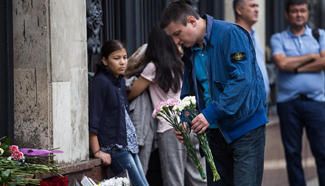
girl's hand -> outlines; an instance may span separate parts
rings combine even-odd
[[[97,152],[93,155],[97,158],[101,159],[104,165],[110,165],[111,163],[111,158],[110,154],[106,153],[102,151],[99,151]]]
[[[184,144],[182,134],[181,136],[181,132],[174,130],[174,132],[176,136],[180,143]]]

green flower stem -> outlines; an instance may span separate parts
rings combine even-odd
[[[33,179],[34,175],[52,172],[56,172],[58,171],[58,167],[52,164],[43,165],[43,164],[26,163],[20,164],[16,161],[12,160],[8,160],[5,158],[0,157],[0,173],[6,172],[9,174],[0,174],[0,177],[2,178],[2,182],[0,178],[0,185],[6,184],[8,179],[9,180],[14,180],[15,184],[18,185],[27,185],[25,184],[39,185],[40,181],[40,179]]]
[[[179,117],[177,111],[173,111],[171,108],[167,109],[168,108],[163,108],[157,115],[165,120],[177,131],[181,132],[182,138],[183,136],[183,141],[187,151],[188,155],[191,157],[200,173],[202,179],[206,179],[206,175],[204,170],[199,160],[195,151],[195,149],[190,138],[190,130],[192,130],[188,127],[183,127],[179,124],[178,117]]]
[[[182,133],[184,144],[186,147],[188,155],[191,157],[199,171],[202,179],[206,179],[206,175],[200,162],[195,151],[195,148],[194,148],[190,138],[189,133],[183,133],[182,131],[179,132],[182,132]]]
[[[217,171],[214,161],[211,151],[210,147],[209,146],[207,138],[206,133],[201,133],[203,134],[197,134],[197,137],[201,145],[201,147],[205,155],[213,174],[213,181],[215,182],[219,180],[220,180],[220,176],[218,172]]]
[[[220,176],[216,168],[212,154],[207,138],[206,134],[205,132],[201,134],[197,134],[197,137],[200,143],[200,147],[203,151],[205,155],[207,161],[211,170],[212,170],[213,177],[213,181],[215,182],[219,180],[220,180]],[[189,114],[193,120],[199,113],[196,108],[195,105],[191,104],[191,105],[186,108],[186,109],[189,113]],[[190,123],[192,123],[191,122],[188,117],[186,117],[186,121]]]

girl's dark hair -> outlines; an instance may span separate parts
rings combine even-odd
[[[153,62],[156,68],[156,74],[154,80],[163,91],[167,93],[171,89],[175,93],[179,91],[181,87],[181,83],[183,71],[183,63],[179,51],[176,46],[172,38],[165,33],[162,29],[157,26],[152,29],[152,30],[149,36],[148,44],[145,55],[145,63]]]
[[[121,49],[125,48],[121,41],[115,40],[108,40],[106,41],[105,41],[101,49],[101,59],[104,58],[108,59],[109,55],[114,52]],[[97,65],[96,63],[96,73],[100,72],[101,71],[105,68],[107,68],[102,64],[101,60]]]

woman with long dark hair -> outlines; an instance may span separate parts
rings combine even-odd
[[[100,158],[105,165],[109,165],[115,174],[119,174],[126,170],[127,170],[132,184],[134,186],[148,186],[138,155],[138,146],[136,136],[135,129],[128,113],[128,103],[126,94],[125,83],[123,76],[127,66],[127,54],[125,48],[122,43],[116,40],[105,41],[101,51],[102,55],[101,63],[97,67],[97,71],[94,78],[91,83],[89,99],[89,120],[90,142],[91,151],[96,158]]]
[[[140,76],[133,84],[131,90],[128,95],[129,100],[131,100],[142,93],[147,87],[149,90],[153,106],[155,109],[160,102],[170,99],[180,99],[180,92],[182,84],[183,66],[180,52],[170,36],[167,35],[163,30],[158,27],[154,27],[150,33],[144,60],[144,68]],[[173,129],[166,121],[158,118],[158,127],[157,131],[158,135],[158,144],[163,184],[167,186],[184,186],[184,182],[190,182],[189,185],[201,186],[206,185],[206,182],[202,180],[195,166],[193,161],[187,158],[185,147],[178,141],[173,131]],[[205,166],[204,158],[202,158],[201,163]]]

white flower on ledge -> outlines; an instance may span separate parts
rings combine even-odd
[[[106,180],[103,181],[98,184],[100,186],[129,186],[131,185],[129,180],[128,178],[116,177],[118,178],[114,177],[113,178]]]

